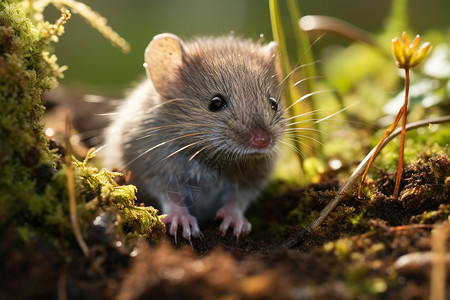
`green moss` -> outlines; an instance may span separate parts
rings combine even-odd
[[[136,195],[135,197],[136,187],[132,185],[119,185],[112,179],[120,173],[110,172],[105,169],[100,170],[87,164],[89,159],[94,157],[95,152],[91,149],[82,163],[74,158],[74,165],[76,174],[84,186],[84,193],[95,195],[96,199],[91,202],[102,208],[111,206],[117,210],[121,215],[122,219],[121,226],[126,229],[126,234],[132,237],[144,237],[149,238],[154,241],[159,239],[165,234],[165,225],[161,220],[161,216],[157,215],[157,210],[152,207],[139,207],[135,206]]]
[[[17,238],[29,246],[36,240],[43,240],[58,249],[68,249],[74,242],[69,213],[66,170],[59,156],[49,149],[41,120],[44,110],[42,98],[44,93],[56,87],[64,69],[58,66],[50,44],[56,36],[65,32],[61,22],[56,27],[45,21],[33,23],[22,9],[29,7],[27,2],[1,1],[0,6],[0,189],[0,232],[15,232]],[[75,161],[75,187],[78,206],[78,215],[82,232],[86,233],[89,225],[98,211],[111,205],[120,212],[124,226],[129,234],[149,237],[153,240],[159,239],[165,232],[165,227],[153,208],[140,208],[134,206],[134,186],[119,186],[112,181],[113,173],[99,170],[86,166],[89,155],[84,162]],[[86,204],[94,195],[97,201],[92,201]],[[57,28],[54,33],[48,29]],[[101,203],[96,206],[90,203]]]
[[[358,225],[362,224],[364,217],[364,216],[366,212],[365,210],[362,210],[361,213],[355,216],[350,218],[349,220],[352,224],[353,225]]]
[[[386,274],[379,271],[382,271],[380,258],[382,257],[386,249],[385,244],[379,242],[375,244],[370,237],[358,236],[342,238],[335,241],[324,244],[323,249],[327,255],[335,256],[339,263],[329,270],[337,276],[341,276],[345,278],[345,282],[350,292],[355,296],[368,295],[376,295],[384,292],[391,286],[395,284],[395,274]]]
[[[30,212],[33,216],[41,207],[40,202],[41,196],[36,193],[36,182],[42,170],[53,165],[54,157],[47,148],[41,120],[44,109],[42,102],[43,93],[57,86],[57,78],[60,74],[58,65],[48,59],[46,53],[50,50],[48,42],[41,39],[39,33],[28,18],[19,10],[15,4],[3,1],[0,5],[0,108],[0,180],[1,192],[0,199],[1,212],[0,216],[0,227],[12,222],[11,217],[20,211],[22,206],[34,205]]]
[[[426,159],[430,157],[445,154],[450,157],[450,149],[448,143],[450,139],[450,127],[448,124],[436,125],[426,129],[425,127],[410,131],[406,133],[404,157],[405,166],[417,160],[418,156]],[[380,166],[387,171],[391,172],[395,172],[397,169],[399,153],[400,136],[393,139],[389,144],[384,147],[375,160],[375,165]],[[381,136],[385,132],[381,132],[373,139],[377,143]],[[376,171],[372,170],[369,172],[376,177]]]

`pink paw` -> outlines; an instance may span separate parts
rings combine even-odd
[[[240,235],[247,235],[251,230],[251,224],[243,215],[241,211],[227,209],[224,207],[217,211],[216,218],[220,218],[223,219],[222,223],[220,224],[219,229],[224,236],[231,225],[234,229],[233,228],[233,233],[238,239]]]
[[[187,240],[191,242],[191,236],[196,237],[201,237],[202,235],[195,217],[191,215],[187,212],[182,212],[176,211],[178,212],[170,212],[161,220],[166,224],[170,223],[169,233],[174,237],[176,244],[177,242],[177,232],[179,223],[182,227],[182,237]]]

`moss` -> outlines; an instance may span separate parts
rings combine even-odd
[[[373,241],[374,235],[367,235],[342,238],[335,241],[324,244],[323,251],[329,255],[334,256],[338,262],[337,266],[330,269],[335,275],[344,277],[349,291],[355,296],[362,295],[376,295],[384,292],[395,283],[395,274],[385,274],[386,270],[382,271],[382,263],[380,259],[386,253],[386,244]]]
[[[91,207],[94,203],[99,209],[106,209],[111,206],[119,212],[122,218],[121,225],[124,233],[131,237],[146,237],[153,241],[158,241],[165,233],[165,225],[161,220],[161,216],[157,215],[157,210],[152,207],[139,207],[135,206],[136,195],[135,197],[136,187],[132,185],[119,185],[112,179],[121,173],[110,172],[105,169],[99,170],[88,165],[88,160],[94,157],[95,152],[91,149],[82,163],[74,158],[75,172],[78,178],[82,179],[81,182],[84,186],[84,189],[79,189],[86,195],[90,194],[96,196],[91,202]]]
[[[359,225],[361,224],[363,219],[364,219],[364,216],[366,212],[365,210],[362,210],[361,213],[355,216],[350,218],[349,220],[352,224],[353,225]]]
[[[43,130],[42,117],[44,110],[42,98],[44,93],[56,87],[64,69],[57,65],[50,43],[56,41],[56,37],[64,32],[63,25],[71,13],[64,9],[62,15],[55,25],[42,21],[31,20],[24,11],[33,11],[32,17],[41,16],[40,11],[41,7],[36,11],[28,6],[34,2],[1,1],[0,6],[0,191],[0,232],[13,231],[24,244],[31,245],[37,240],[42,240],[59,249],[68,249],[74,242],[69,215],[66,169],[56,150],[50,150]],[[83,162],[75,161],[75,172],[77,176],[75,184],[78,207],[78,215],[82,232],[86,233],[99,209],[106,209],[111,205],[119,211],[128,233],[135,236],[145,236],[157,241],[164,233],[166,229],[153,208],[139,208],[134,206],[134,186],[119,186],[112,181],[113,173],[90,168],[86,164],[88,158]],[[85,205],[95,197],[99,205]],[[72,4],[79,4],[74,1],[68,1]]]
[[[406,134],[404,158],[405,165],[417,160],[418,155],[426,160],[433,156],[445,154],[448,156],[450,155],[450,149],[448,143],[450,139],[450,126],[445,124],[443,125],[437,125],[430,127],[411,131]],[[399,155],[398,152],[400,137],[397,137],[387,145],[380,153],[374,162],[379,166],[383,166],[383,168],[394,172],[397,168]],[[377,135],[376,138],[379,139],[381,135]]]
[[[36,193],[37,172],[46,166],[51,167],[55,159],[46,144],[41,118],[44,111],[42,100],[43,93],[57,86],[57,78],[60,74],[59,67],[55,62],[48,59],[49,44],[41,39],[39,33],[28,18],[17,7],[14,3],[2,2],[0,6],[0,89],[0,140],[0,184],[2,192],[0,196],[0,206],[3,210],[0,214],[0,227],[12,222],[11,217],[19,213],[23,206],[34,205],[35,210],[40,208],[39,204],[42,196]]]

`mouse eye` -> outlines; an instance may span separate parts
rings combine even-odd
[[[278,109],[278,103],[276,99],[272,97],[269,97],[269,101],[271,105],[271,108],[275,111],[279,110]]]
[[[210,111],[215,112],[225,109],[227,107],[227,103],[226,101],[222,95],[216,95],[210,100],[209,107],[208,107]]]

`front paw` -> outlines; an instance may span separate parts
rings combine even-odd
[[[242,235],[247,235],[251,230],[251,223],[244,217],[243,213],[238,210],[228,209],[224,207],[217,211],[216,218],[224,219],[223,220],[218,229],[222,232],[223,237],[225,235],[231,225],[233,228],[233,234],[238,238]]]
[[[166,224],[170,223],[169,233],[174,237],[176,244],[177,242],[177,235],[178,225],[182,225],[182,237],[190,242],[191,242],[191,236],[196,237],[201,237],[202,234],[199,228],[198,223],[195,217],[191,215],[186,211],[175,211],[177,212],[171,211],[161,220]]]

